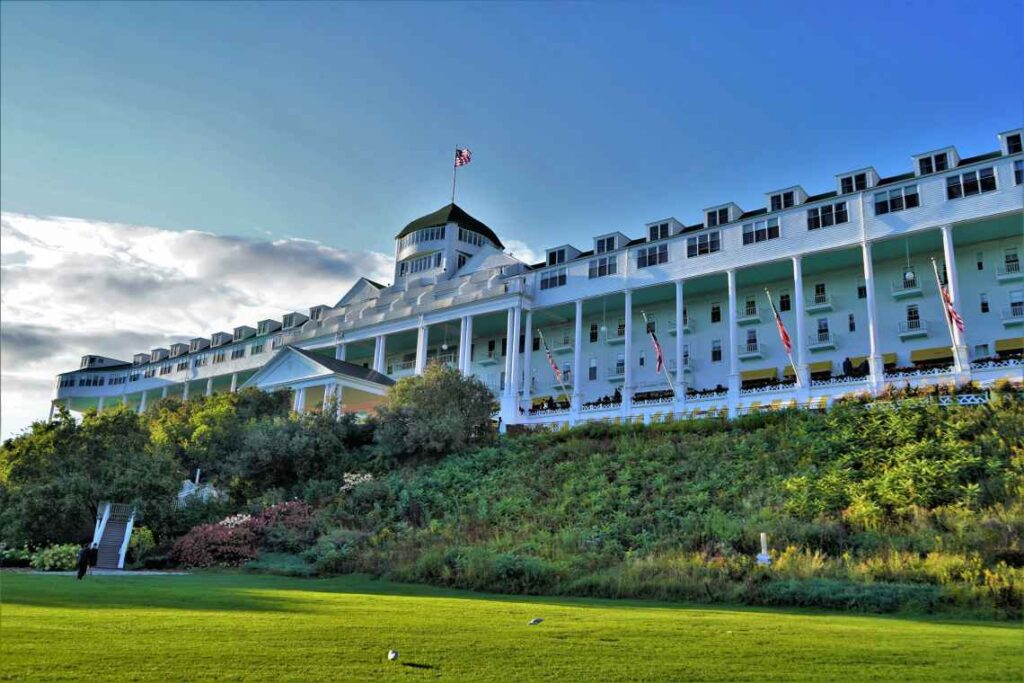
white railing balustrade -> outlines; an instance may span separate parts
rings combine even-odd
[[[920,332],[927,333],[928,329],[927,322],[922,319],[913,319],[911,320],[902,321],[898,323],[898,330],[900,334],[916,333]]]

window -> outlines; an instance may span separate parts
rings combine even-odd
[[[1024,315],[1024,290],[1011,290],[1009,294],[1010,312],[1012,317],[1018,317]]]
[[[496,344],[495,340],[492,339],[487,342],[488,349],[487,352],[487,358],[494,358],[495,354]]]
[[[590,260],[589,264],[588,277],[592,279],[616,274],[617,256],[608,256]]]
[[[854,314],[850,313],[848,316],[848,332],[856,332],[856,323]]]
[[[687,243],[687,257],[693,257],[717,252],[721,250],[720,234],[717,230],[707,233],[688,238]]]
[[[982,313],[989,313],[989,302],[988,298],[987,293],[979,293],[980,311]]]
[[[254,344],[250,347],[250,355],[255,355],[260,354],[264,352],[264,343],[260,343]]]
[[[977,270],[982,271],[984,268],[984,256],[983,252],[978,252],[976,256],[976,260]]]
[[[563,381],[571,381],[572,377],[572,365],[568,362],[564,362],[562,368],[562,375]]]
[[[539,351],[540,349],[540,340],[539,336],[535,336],[532,341],[532,350],[535,351]]]
[[[594,323],[590,325],[589,332],[589,340],[592,344],[599,340],[599,328],[598,324]]]
[[[815,230],[821,228],[848,222],[848,214],[846,202],[839,202],[835,204],[808,209],[807,214],[807,224],[808,230]]]
[[[779,308],[780,312],[791,311],[791,298],[789,292],[782,292],[779,297]]]
[[[218,363],[223,362],[226,358],[226,354],[224,351],[220,351],[213,354],[213,363]]]
[[[501,353],[502,357],[507,356],[508,346],[508,342],[507,338],[503,337],[501,341]]]
[[[746,350],[753,352],[758,350],[757,330],[754,327],[746,330]]]
[[[432,254],[418,257],[401,262],[399,273],[400,276],[422,272],[433,268],[437,268],[441,266],[443,258],[443,253],[439,251]]]
[[[909,304],[906,309],[906,318],[908,325],[906,326],[910,329],[917,329],[920,325],[919,308],[917,304]]]
[[[177,371],[183,371],[188,369],[188,362],[186,361],[181,361],[177,363],[176,368]]]
[[[771,211],[778,211],[782,209],[792,207],[794,204],[794,191],[788,191],[782,193],[771,195],[770,200]]]
[[[920,175],[924,175],[936,172],[947,170],[948,166],[948,158],[946,153],[942,152],[931,156],[927,156],[919,159],[919,167]]]
[[[481,234],[459,227],[459,240],[476,246],[482,246],[487,240]]]
[[[544,290],[565,285],[567,280],[567,269],[562,267],[546,271],[541,274],[540,285],[541,290]]]
[[[743,225],[743,244],[746,245],[758,242],[762,242],[779,237],[779,225],[778,218],[772,218],[768,219],[749,223]]]
[[[445,238],[445,226],[437,226],[418,230],[402,238],[399,242],[399,249],[402,249],[410,245],[422,242],[429,241],[441,240]],[[460,239],[462,239],[461,234],[463,231],[460,227]]]
[[[1024,161],[1020,160],[1015,161],[1013,166],[1014,170],[1014,176],[1015,184],[1018,185],[1024,184]]]
[[[710,319],[711,323],[717,323],[721,322],[721,307],[719,303],[712,303],[710,311]]]
[[[665,243],[653,246],[639,249],[637,253],[637,269],[668,262],[668,245]]]
[[[239,347],[232,350],[231,355],[232,360],[243,358],[245,355],[245,347]]]
[[[625,337],[625,320],[621,319],[617,322],[616,333],[616,337]]]
[[[608,236],[610,237],[599,238],[596,243],[596,253],[599,254],[614,251],[616,247],[615,242],[615,236]]]
[[[638,355],[638,367],[645,367],[645,363],[646,359],[645,351],[641,350]]]
[[[919,200],[916,184],[876,193],[874,197],[875,205],[875,215],[881,215],[917,207],[919,206]]]
[[[655,225],[649,226],[649,241],[653,241],[669,237],[669,223],[666,222]]]
[[[756,297],[752,295],[748,295],[745,297],[744,308],[744,316],[757,316],[757,308]]]
[[[160,371],[160,375],[165,375],[170,373],[172,369],[170,365],[166,365],[161,367]]]
[[[525,343],[526,339],[525,334],[521,333],[519,337],[518,349],[518,353],[523,354],[525,351]]]
[[[857,173],[853,175],[848,175],[840,178],[840,187],[843,191],[843,195],[849,195],[853,190],[859,191],[863,189],[867,189],[867,173]]]
[[[989,356],[989,346],[986,342],[985,344],[976,344],[974,347],[974,352],[973,356],[975,360],[976,359],[985,358]]]
[[[615,374],[623,374],[625,367],[625,357],[623,353],[617,353],[616,357],[615,368]]]
[[[1013,134],[1006,137],[1007,151],[1008,154],[1014,154],[1022,152],[1022,139],[1021,134]]]
[[[564,248],[562,249],[557,249],[549,252],[547,261],[548,265],[554,265],[564,263],[566,259],[566,252]]]
[[[828,318],[818,318],[817,321],[817,331],[819,339],[826,338],[828,337],[829,331],[829,322]]]
[[[193,367],[197,368],[202,367],[207,365],[207,356],[202,356],[194,359],[193,363]]]
[[[716,339],[712,341],[711,350],[711,362],[717,363],[722,361],[722,355],[721,340]]]
[[[949,200],[997,190],[993,167],[987,167],[972,171],[947,177],[946,182],[947,197]]]
[[[461,252],[457,252],[457,269],[461,269],[469,259],[471,255]]]
[[[860,283],[857,288],[857,295],[858,299],[866,299],[867,295],[867,291],[866,284]]]
[[[597,359],[591,357],[588,370],[588,378],[591,382],[597,379]]]
[[[709,211],[706,213],[707,219],[707,227],[714,227],[727,224],[729,221],[728,208],[722,208],[715,210]]]
[[[814,288],[814,304],[822,304],[827,303],[828,299],[825,283],[815,283]]]
[[[646,322],[646,334],[657,334],[657,322],[655,318],[649,318]]]

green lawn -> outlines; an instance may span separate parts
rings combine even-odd
[[[173,576],[92,577],[78,583],[71,577],[0,573],[0,680],[366,680],[387,678],[503,681],[520,680],[582,681],[651,680],[831,680],[1014,681],[1024,672],[1024,635],[1019,624],[966,623],[935,619],[878,618],[827,613],[681,606],[652,603],[491,596],[385,583],[356,577],[323,580],[232,574]],[[389,647],[401,651],[398,663],[384,661]],[[540,626],[526,626],[533,616],[546,619]]]

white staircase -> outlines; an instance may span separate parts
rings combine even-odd
[[[102,503],[99,507],[97,513],[97,520],[93,542],[98,544],[97,568],[112,569],[122,569],[134,522],[135,512],[129,505],[123,504]]]

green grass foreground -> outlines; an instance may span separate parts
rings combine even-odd
[[[1024,667],[1024,635],[1019,624],[965,623],[948,620],[853,616],[821,612],[679,606],[662,603],[496,596],[390,583],[362,578],[304,579],[225,573],[178,576],[95,576],[78,583],[72,577],[5,573],[0,578],[0,680],[256,680],[283,681],[400,679],[609,681],[630,680],[838,680],[1019,681]],[[401,652],[397,664],[385,661],[390,647]],[[545,618],[540,626],[526,625],[534,617]]]

